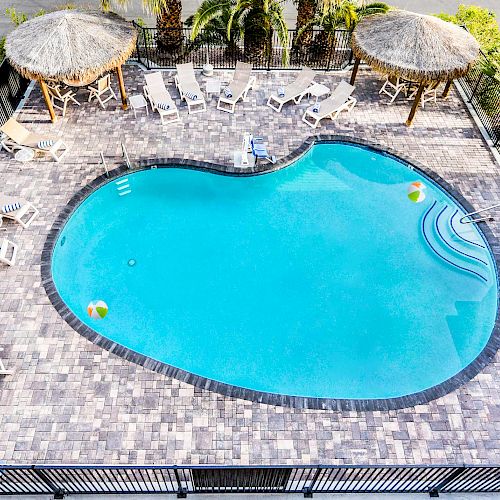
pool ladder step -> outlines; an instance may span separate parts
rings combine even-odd
[[[117,191],[119,196],[123,196],[131,193],[132,191],[130,188],[130,186],[128,178],[125,178],[120,180],[115,182],[115,183],[117,187]]]
[[[473,275],[482,281],[487,282],[489,264],[485,245],[480,241],[470,227],[465,231],[457,219],[460,215],[456,209],[445,203],[434,201],[423,217],[421,223],[421,229],[423,237],[431,251],[442,260],[457,269]]]

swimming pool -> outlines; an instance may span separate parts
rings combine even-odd
[[[390,155],[348,143],[316,144],[287,168],[253,177],[224,176],[182,168],[147,169],[113,179],[85,198],[60,230],[52,252],[51,270],[58,295],[80,322],[113,343],[187,373],[190,381],[218,381],[221,387],[242,387],[256,394],[290,395],[313,400],[386,400],[418,393],[438,386],[460,372],[478,357],[492,336],[498,305],[496,267],[484,237],[473,225],[459,223],[464,210],[435,183]],[[109,311],[103,319],[90,317],[87,308],[94,301],[104,301]],[[410,201],[407,188],[414,182],[424,183],[422,202]]]

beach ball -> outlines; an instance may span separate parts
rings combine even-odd
[[[92,301],[88,304],[87,309],[88,314],[90,318],[97,319],[103,319],[107,315],[108,311],[108,307],[106,303],[101,300],[96,301]]]
[[[426,196],[424,192],[426,187],[423,183],[419,181],[415,181],[409,185],[408,190],[408,197],[412,202],[419,203],[424,200]]]

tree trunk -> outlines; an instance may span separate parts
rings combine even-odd
[[[157,17],[157,43],[160,50],[170,51],[177,50],[182,46],[183,40],[182,22],[181,18],[182,10],[182,5],[181,0],[167,0],[167,6]]]
[[[298,0],[297,10],[296,27],[297,31],[304,27],[309,21],[315,17],[316,7],[316,0]],[[304,32],[298,41],[298,46],[310,45],[312,41],[313,37],[312,29]]]
[[[271,49],[270,43],[269,30],[262,23],[262,19],[250,11],[245,20],[244,48],[245,58],[250,62],[263,66]]]

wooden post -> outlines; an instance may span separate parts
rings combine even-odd
[[[120,90],[122,102],[122,107],[123,111],[128,109],[127,101],[127,97],[123,79],[122,69],[121,66],[117,66],[116,71]]]
[[[48,89],[46,84],[44,80],[39,79],[39,84],[41,88],[50,116],[52,123],[53,123],[57,120],[53,107],[52,102],[50,98]]]
[[[419,87],[413,104],[408,118],[406,122],[406,126],[411,126],[419,104],[420,102],[421,96],[425,88],[425,83],[421,82]]]
[[[357,57],[356,56],[355,60],[351,76],[350,83],[351,85],[355,85],[354,84],[357,74],[361,59]]]
[[[448,80],[445,86],[442,96],[442,98],[446,98],[447,97],[452,84],[452,80]]]

